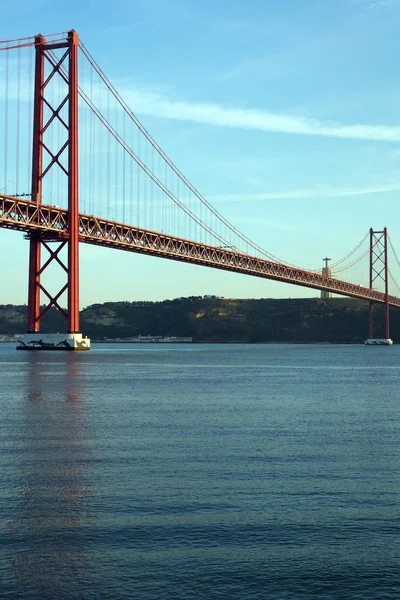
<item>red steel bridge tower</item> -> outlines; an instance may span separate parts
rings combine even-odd
[[[42,205],[42,192],[45,180],[51,170],[60,169],[67,178],[68,224],[68,235],[61,240],[53,234],[39,231],[34,231],[28,234],[30,247],[29,262],[28,307],[28,332],[20,346],[21,349],[57,349],[86,350],[90,348],[90,340],[81,337],[79,321],[79,223],[78,200],[78,36],[75,31],[70,31],[65,41],[48,44],[42,35],[35,37],[35,71],[31,199],[38,205]],[[45,341],[39,337],[41,318],[54,306],[67,320],[67,334],[46,335]],[[55,294],[48,291],[41,281],[41,276],[51,263],[56,263],[65,271],[67,282]],[[57,120],[61,123],[66,135],[59,147],[54,148],[47,141],[52,123]],[[46,93],[55,78],[59,78],[65,88],[65,94],[59,105],[52,105],[51,94]],[[62,308],[57,300],[67,291],[67,312]],[[60,251],[67,245],[67,264],[61,259]],[[47,304],[42,310],[40,304],[41,291],[47,298]],[[42,264],[42,249],[46,249],[49,255],[46,261]],[[43,160],[46,153],[46,166]]]
[[[369,304],[369,327],[368,338],[365,344],[372,345],[391,345],[390,332],[389,305],[388,282],[389,278],[388,261],[388,236],[386,227],[381,231],[374,231],[371,227],[370,232],[370,257],[369,286],[372,291],[375,285],[380,279],[384,284],[384,294],[385,298],[384,305],[384,318],[380,315],[378,316],[375,310],[373,300]]]

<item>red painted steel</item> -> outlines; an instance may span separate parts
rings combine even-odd
[[[33,127],[32,168],[31,198],[39,205],[42,203],[42,181],[43,147],[42,143],[43,133],[43,94],[44,72],[44,51],[45,41],[42,35],[35,38],[36,47],[35,70],[34,104]],[[40,328],[40,276],[39,272],[41,259],[40,232],[36,232],[30,238],[29,264],[28,281],[28,322],[27,324],[28,332],[37,332]]]
[[[79,242],[150,255],[255,276],[319,290],[325,290],[342,295],[361,299],[385,305],[386,295],[379,291],[282,264],[225,249],[170,236],[165,234],[138,228],[84,214],[79,214]],[[40,231],[42,239],[57,240],[68,239],[68,211],[54,206],[43,205],[39,206],[30,201],[8,196],[0,196],[0,227],[27,232]],[[387,299],[388,305],[400,307],[400,298],[388,295]]]
[[[390,339],[390,307],[391,303],[388,291],[389,278],[388,263],[388,238],[386,226],[382,231],[374,231],[371,227],[370,232],[370,254],[369,277],[369,287],[372,292],[374,284],[377,280],[381,280],[384,284],[383,303],[385,307],[385,313],[383,326],[375,316],[374,307],[374,302],[370,302],[369,309],[369,323],[368,334],[369,338],[382,337],[383,332],[387,340]]]
[[[388,254],[387,233],[387,229],[385,226],[384,231],[384,254],[385,276],[385,333],[386,339],[390,339],[390,324],[389,320],[390,316],[389,313],[388,290],[389,277],[388,266]]]
[[[30,235],[29,267],[28,280],[28,315],[27,328],[28,332],[33,333],[39,331],[40,327],[40,274],[41,254],[40,233],[34,233]]]
[[[373,228],[370,228],[370,253],[369,276],[369,286],[372,291],[373,287]],[[373,337],[373,302],[369,302],[369,317],[368,338],[370,339],[374,338]]]
[[[63,171],[68,178],[68,203],[67,220],[68,268],[63,264],[58,255],[65,242],[54,252],[45,243],[44,239],[60,240],[58,236],[49,238],[43,228],[29,229],[30,251],[28,298],[28,332],[37,332],[40,328],[40,320],[53,305],[68,319],[68,332],[79,332],[79,226],[78,203],[78,69],[77,65],[78,37],[74,31],[70,31],[66,40],[47,43],[42,35],[35,38],[36,52],[32,170],[32,199],[38,210],[37,215],[41,214],[43,181],[51,169],[57,167]],[[51,261],[57,261],[67,273],[67,284],[62,287],[55,296],[51,295],[41,283],[41,275]],[[52,123],[57,118],[64,126],[67,132],[67,140],[56,152],[46,144],[44,138]],[[46,96],[47,85],[56,75],[68,83],[68,92],[58,107],[52,106],[51,98]],[[59,306],[58,299],[66,290],[68,295],[68,309],[67,313]],[[47,263],[41,268],[41,245],[45,245],[50,254]],[[66,169],[59,158],[68,147],[68,168]],[[41,291],[48,298],[48,304],[41,312],[40,308]],[[68,124],[61,116],[61,111],[68,102]],[[43,169],[43,149],[51,158]],[[45,59],[51,65],[50,72],[45,79]],[[51,114],[44,124],[44,104]],[[54,50],[66,49],[61,58],[54,54]],[[65,65],[68,60],[68,69]]]
[[[78,200],[78,70],[77,59],[78,47],[78,35],[72,30],[68,35],[69,49],[69,142],[68,165],[68,229],[69,233],[68,252],[68,331],[72,333],[79,332],[79,225]]]

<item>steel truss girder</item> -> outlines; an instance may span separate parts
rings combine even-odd
[[[322,289],[342,295],[384,304],[386,300],[385,294],[381,292],[286,265],[276,263],[248,255],[171,236],[165,234],[133,227],[83,214],[79,214],[79,242],[139,253],[236,272],[320,290]],[[40,231],[43,239],[68,239],[68,211],[52,206],[43,205],[39,207],[33,202],[19,198],[0,195],[0,227],[28,232]],[[388,295],[388,304],[400,307],[400,298]]]

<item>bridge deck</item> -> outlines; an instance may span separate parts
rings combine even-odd
[[[381,303],[385,303],[385,295],[381,292],[293,267],[225,249],[171,236],[161,233],[138,228],[84,214],[79,214],[79,238],[80,242],[165,258],[254,276],[283,282],[310,288],[329,291],[337,294]],[[35,232],[44,239],[59,240],[68,238],[68,211],[55,206],[41,205],[24,199],[0,195],[0,227],[22,231],[31,234]],[[388,296],[389,305],[400,307],[400,298]]]

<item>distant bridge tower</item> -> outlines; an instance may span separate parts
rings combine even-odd
[[[325,265],[322,269],[322,275],[326,277],[330,277],[330,279],[332,275],[332,271],[330,267],[329,269],[328,262],[332,259],[327,257],[326,257],[321,260],[325,261]],[[321,298],[324,299],[328,299],[332,297],[333,296],[332,292],[330,292],[326,290],[321,290]]]
[[[392,345],[392,341],[390,338],[389,306],[388,283],[389,279],[388,258],[388,237],[386,226],[382,231],[374,231],[371,227],[370,232],[370,288],[372,291],[377,284],[383,282],[385,298],[384,311],[383,319],[379,318],[379,314],[375,314],[374,308],[374,304],[371,300],[369,308],[369,333],[368,338],[365,343],[368,345]]]

